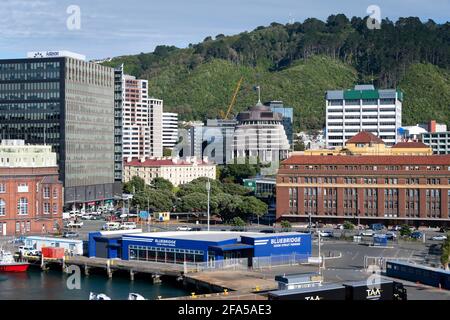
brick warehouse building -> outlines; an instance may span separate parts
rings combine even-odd
[[[56,154],[51,152],[51,146],[36,146],[24,145],[23,141],[11,141],[3,140],[0,146],[0,236],[5,236],[54,232],[62,227],[63,186],[62,182],[58,180],[58,167],[56,163]]]
[[[282,162],[277,177],[277,207],[276,214],[277,220],[306,221],[310,215],[324,222],[340,222],[347,220],[364,223],[379,221],[391,224],[400,223],[439,225],[449,224],[450,192],[450,155],[412,156],[382,156],[360,155],[320,156],[296,155]]]

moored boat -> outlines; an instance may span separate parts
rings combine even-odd
[[[0,272],[26,272],[29,266],[29,263],[25,262],[19,262],[15,261],[13,255],[8,251],[0,250]]]

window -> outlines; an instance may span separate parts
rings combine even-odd
[[[53,198],[56,199],[58,198],[58,190],[55,186],[53,189]]]
[[[47,199],[50,197],[50,188],[47,186],[46,185],[43,189],[43,196],[46,200]]]
[[[0,216],[4,216],[5,215],[6,205],[5,201],[2,199],[0,199]]]
[[[43,213],[45,214],[49,214],[50,212],[50,204],[47,202],[46,201],[43,205]]]
[[[21,215],[27,215],[28,213],[28,200],[25,198],[20,198],[18,202],[18,214]]]
[[[5,193],[6,191],[6,185],[4,183],[0,183],[0,193]]]

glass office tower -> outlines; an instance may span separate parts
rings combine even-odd
[[[1,139],[23,139],[30,144],[50,144],[58,155],[59,173],[64,186],[66,204],[73,203],[84,203],[112,199],[115,193],[120,193],[120,183],[115,184],[114,153],[114,69],[70,57],[56,57],[0,60],[0,129]]]

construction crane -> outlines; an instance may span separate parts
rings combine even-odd
[[[219,113],[222,119],[227,120],[229,116],[236,101],[237,95],[242,84],[243,80],[243,76],[242,75],[238,82],[235,90],[230,104],[228,108],[226,113],[225,113],[221,110]]]

